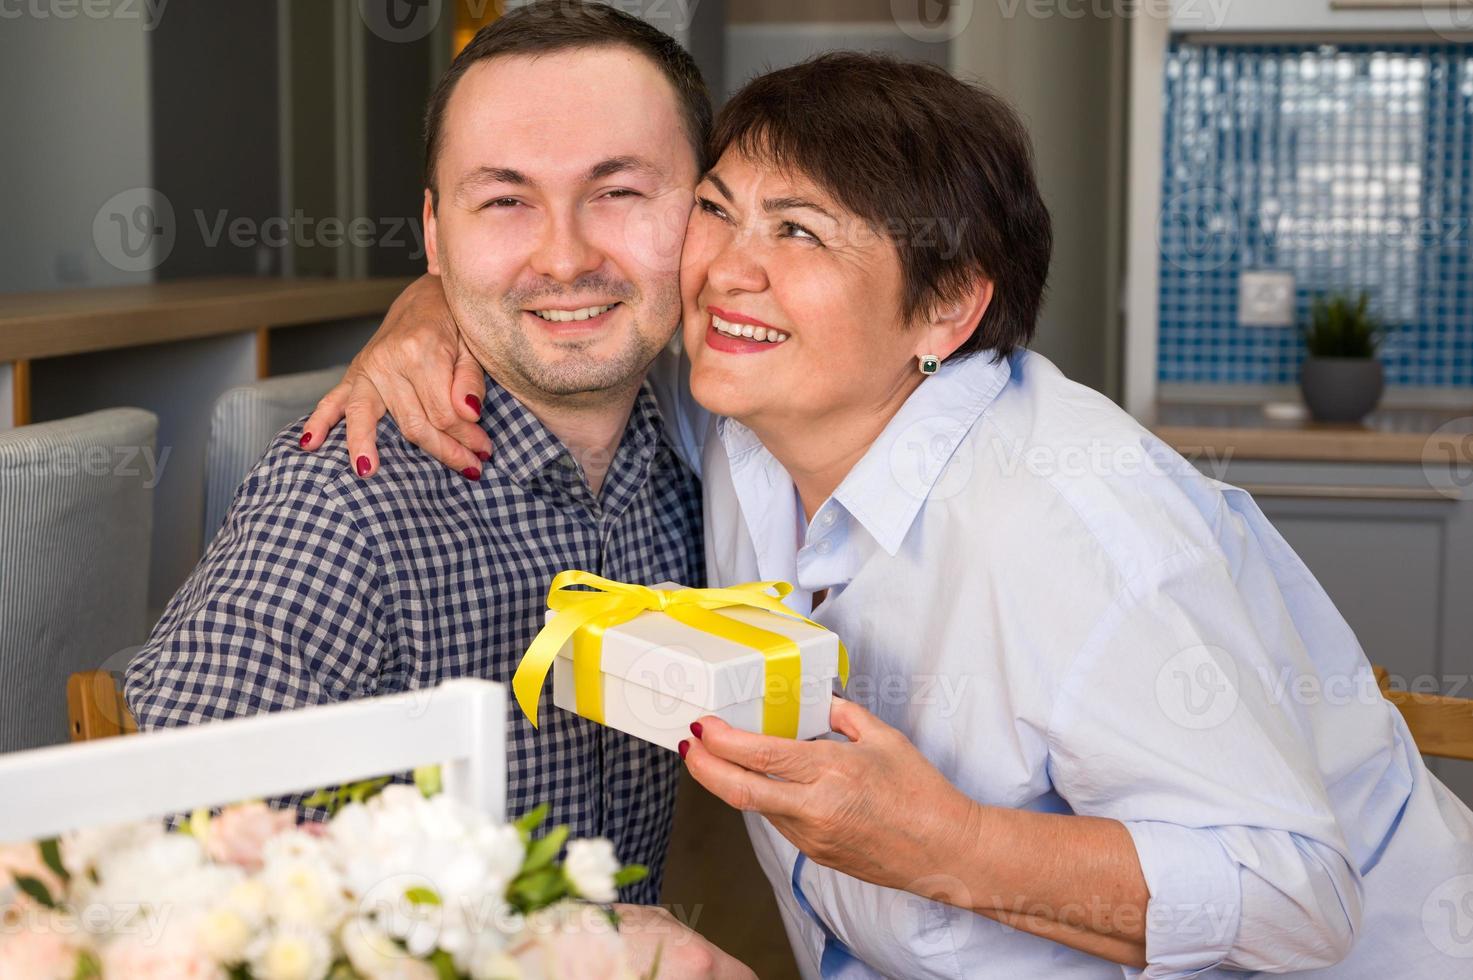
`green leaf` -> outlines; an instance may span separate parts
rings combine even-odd
[[[335,790],[321,789],[306,797],[303,801],[303,805],[307,807],[329,809],[333,807],[337,794]]]
[[[451,954],[443,950],[437,950],[429,957],[429,962],[435,969],[439,980],[459,980]]]
[[[440,765],[429,765],[416,768],[413,772],[414,784],[427,799],[443,792],[443,774]]]
[[[570,885],[560,868],[550,867],[519,876],[508,889],[507,900],[520,912],[527,914],[548,906],[570,894]]]
[[[363,781],[349,785],[346,789],[347,796],[352,802],[361,804],[382,791],[392,780],[389,776],[376,779]]]
[[[444,903],[441,898],[433,889],[417,886],[406,890],[404,897],[412,904],[418,906],[440,906]]]
[[[550,812],[550,805],[544,803],[520,817],[514,823],[521,836],[524,843],[529,843],[531,834],[540,827]]]
[[[36,878],[22,875],[14,875],[14,881],[19,889],[35,901],[47,908],[54,909],[59,907],[58,903],[53,899],[45,884]]]
[[[59,841],[55,838],[48,838],[37,843],[44,863],[62,882],[69,882],[71,878],[61,859]]]
[[[79,952],[72,980],[98,980],[102,977],[101,966],[94,954],[86,950]]]
[[[613,881],[616,887],[622,888],[645,879],[649,873],[649,869],[642,865],[634,864],[623,867],[614,874]]]
[[[550,865],[560,852],[569,835],[569,827],[560,825],[529,846],[523,866],[523,873],[539,870]]]

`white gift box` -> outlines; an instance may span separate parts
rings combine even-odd
[[[623,624],[604,630],[601,655],[604,724],[672,750],[691,736],[689,724],[706,715],[714,715],[739,728],[761,734],[763,727],[766,668],[764,655],[751,647],[697,630],[659,612],[645,611]],[[834,633],[793,618],[746,606],[717,609],[718,614],[789,638],[797,644],[801,659],[797,739],[810,739],[828,733],[833,682],[839,671],[839,639]],[[557,707],[577,713],[572,640],[560,650],[553,664],[553,702]],[[667,582],[654,588],[674,591],[682,587]]]

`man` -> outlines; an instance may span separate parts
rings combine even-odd
[[[575,567],[627,581],[701,583],[700,499],[694,478],[671,454],[642,376],[678,326],[680,240],[698,173],[712,111],[699,70],[672,38],[606,6],[557,3],[522,8],[483,30],[447,71],[428,108],[424,215],[430,272],[439,276],[487,388],[479,423],[499,435],[497,457],[456,475],[421,453],[388,421],[378,430],[382,473],[365,481],[337,466],[337,454],[301,453],[321,437],[298,424],[282,433],[244,484],[225,526],[127,671],[126,698],[143,728],[159,728],[426,687],[461,675],[507,681],[543,620],[546,590],[556,572]],[[623,894],[632,903],[658,899],[679,763],[675,754],[564,712],[545,712],[535,731],[512,704],[508,719],[508,812],[514,815],[546,802],[574,837],[607,836],[622,861],[647,864],[652,874]],[[359,459],[358,477],[380,468]]]

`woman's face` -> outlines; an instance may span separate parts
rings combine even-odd
[[[843,418],[855,411],[888,417],[921,380],[915,359],[926,343],[926,330],[904,328],[902,314],[902,272],[896,247],[807,180],[728,151],[696,189],[697,201],[689,222],[681,272],[684,336],[692,363],[691,389],[698,401],[713,412],[734,417],[758,429]]]

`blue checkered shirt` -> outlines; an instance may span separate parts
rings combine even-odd
[[[496,444],[495,456],[477,483],[452,472],[411,445],[389,419],[378,428],[381,469],[368,481],[344,472],[345,440],[342,426],[312,455],[299,450],[300,422],[281,433],[240,489],[225,524],[126,672],[126,698],[142,728],[167,727],[435,686],[450,678],[471,676],[509,683],[519,659],[544,621],[547,588],[555,573],[575,567],[626,582],[704,584],[700,498],[696,479],[665,443],[656,403],[648,389],[641,390],[599,496],[594,497],[568,450],[522,404],[490,380],[482,422]],[[622,861],[647,864],[652,875],[620,895],[626,902],[657,902],[673,809],[679,759],[666,750],[552,707],[548,693],[537,730],[512,702],[508,707],[508,813],[514,816],[545,802],[551,805],[550,825],[568,824],[574,837],[607,836]]]

